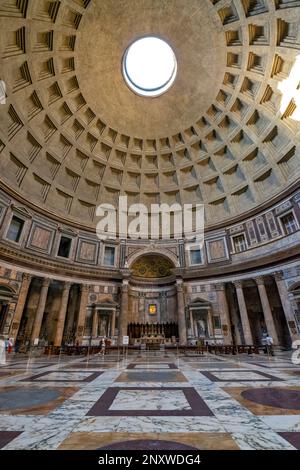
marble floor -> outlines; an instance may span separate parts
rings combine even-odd
[[[300,449],[300,365],[292,365],[290,352],[277,352],[275,357],[267,357],[263,354],[231,356],[200,355],[176,356],[170,353],[145,352],[128,355],[124,358],[112,355],[88,357],[44,357],[28,358],[17,355],[8,358],[7,364],[0,367],[0,450],[29,449],[87,450],[92,449],[180,450],[187,449],[212,450],[291,450]]]

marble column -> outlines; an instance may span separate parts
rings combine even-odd
[[[98,335],[98,329],[99,313],[95,308],[93,312],[92,327],[92,338],[96,338]]]
[[[179,339],[180,345],[186,345],[187,341],[187,334],[186,325],[185,312],[184,293],[183,286],[184,288],[183,280],[181,279],[176,279],[177,299],[178,317],[178,321]]]
[[[32,278],[33,277],[25,272],[22,277],[22,281],[19,293],[18,299],[13,318],[11,325],[10,333],[10,337],[16,340],[18,333],[23,313],[28,293]]]
[[[192,309],[189,309],[190,323],[191,332],[191,336],[193,337],[195,336],[194,327],[193,311]]]
[[[231,327],[231,321],[229,311],[228,304],[226,296],[225,285],[224,283],[220,283],[216,285],[219,313],[221,321],[223,338],[224,338],[224,345],[232,345],[233,343]]]
[[[67,337],[67,341],[70,341],[74,339],[74,334],[75,318],[76,310],[78,303],[79,300],[77,288],[76,290],[74,285],[70,290],[68,308],[66,323],[65,329],[66,331]]]
[[[71,283],[65,282],[63,286],[63,290],[61,299],[61,303],[58,315],[55,335],[54,342],[54,346],[59,347],[61,346],[63,335],[65,322],[67,311],[69,296],[71,285]]]
[[[264,277],[260,276],[254,279],[258,287],[259,294],[263,311],[265,321],[268,333],[273,339],[274,345],[278,345],[279,343],[278,337],[271,309],[264,282]]]
[[[253,341],[250,324],[248,316],[246,304],[243,291],[242,282],[240,281],[235,281],[234,283],[236,291],[238,302],[241,319],[244,337],[245,344],[248,345],[252,345]]]
[[[124,279],[122,283],[121,292],[121,309],[119,317],[119,336],[118,341],[119,345],[123,345],[123,336],[127,335],[128,310],[129,304],[129,283],[128,279]]]
[[[146,318],[145,299],[145,293],[143,292],[141,292],[137,295],[139,295],[138,306],[138,323],[146,323]]]
[[[80,306],[79,310],[77,323],[76,332],[75,342],[81,346],[84,333],[85,319],[86,319],[89,291],[90,287],[87,285],[81,285],[80,287],[81,293],[80,302]]]
[[[111,323],[111,337],[114,337],[115,336],[115,332],[116,316],[116,309],[114,309],[112,310]]]
[[[45,307],[47,299],[48,292],[50,284],[50,279],[44,278],[42,281],[42,285],[38,304],[34,322],[31,334],[31,344],[34,344],[35,340],[39,338]]]
[[[273,274],[276,282],[282,306],[287,323],[291,339],[292,342],[300,339],[300,335],[297,330],[296,322],[293,309],[289,298],[289,294],[284,280],[283,273],[279,271]]]
[[[214,326],[212,312],[212,311],[211,307],[208,307],[207,312],[208,331],[209,336],[215,337]]]

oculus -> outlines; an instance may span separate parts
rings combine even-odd
[[[140,95],[148,97],[155,97],[163,94],[173,85],[177,72],[177,63],[175,55],[171,47],[164,41],[156,37],[148,36],[137,40],[128,47],[124,55],[122,67],[124,79],[131,90]]]

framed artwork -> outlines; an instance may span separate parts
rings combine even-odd
[[[157,305],[155,304],[150,304],[148,308],[148,311],[149,315],[156,315],[157,313]]]

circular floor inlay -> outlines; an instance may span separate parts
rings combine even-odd
[[[123,74],[126,82],[133,91],[143,96],[154,97],[165,93],[171,86],[176,78],[177,68],[177,63],[175,55],[171,47],[164,41],[156,37],[149,36],[140,39],[131,44],[126,51],[123,58]]]
[[[59,391],[48,389],[25,388],[21,389],[13,390],[8,390],[0,393],[0,409],[3,410],[8,409],[13,410],[11,409],[27,408],[46,404],[53,400],[57,399],[60,395]]]
[[[262,405],[270,406],[278,408],[287,409],[300,410],[300,391],[296,390],[290,390],[271,388],[261,388],[257,389],[249,389],[245,391],[241,394],[243,398]]]
[[[97,450],[160,450],[197,450],[196,448],[180,443],[171,441],[159,440],[135,440],[131,441],[127,441],[115,443],[104,447]]]

